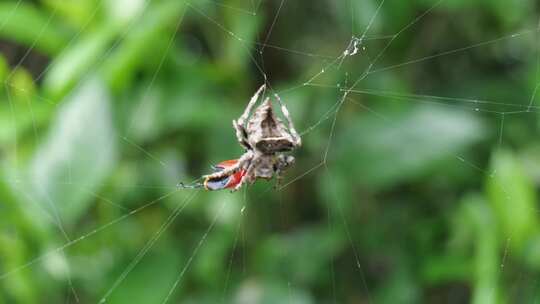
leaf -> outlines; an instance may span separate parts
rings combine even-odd
[[[534,10],[533,2],[517,0],[484,0],[484,9],[492,12],[494,16],[498,18],[501,24],[507,28],[511,28],[527,17],[528,13]]]
[[[533,180],[536,185],[540,185],[540,144],[533,144],[524,148],[522,152],[520,152],[520,159],[522,159],[524,169],[531,180]]]
[[[60,109],[47,138],[39,148],[32,161],[29,172],[33,184],[32,188],[38,201],[49,208],[52,215],[58,213],[59,220],[72,223],[83,214],[88,207],[91,197],[89,193],[96,191],[111,171],[115,161],[116,145],[109,102],[109,97],[102,83],[96,79],[91,79],[66,99],[65,103]]]
[[[388,116],[384,119],[374,116],[365,116],[346,127],[338,134],[335,161],[339,163],[343,172],[349,172],[348,179],[353,178],[363,184],[372,187],[389,187],[403,181],[425,174],[432,166],[445,159],[455,159],[455,154],[465,149],[482,138],[485,132],[484,127],[477,117],[472,114],[462,111],[452,110],[435,107],[421,106],[406,112]]]
[[[7,75],[8,75],[9,71],[9,67],[7,62],[4,56],[0,54],[0,83],[5,83]],[[4,86],[0,86],[0,91],[4,89]]]
[[[139,17],[141,11],[146,8],[147,1],[143,0],[104,0],[103,6],[104,6],[107,14],[110,19],[120,24],[127,24],[135,18]]]
[[[307,304],[314,303],[312,296],[305,290],[287,283],[284,280],[276,281],[267,280],[269,281],[260,282],[255,280],[248,280],[241,285],[233,303],[238,304],[268,304],[277,303],[300,304]]]
[[[97,19],[98,10],[102,4],[102,1],[90,0],[74,0],[70,1],[60,0],[41,0],[44,6],[47,6],[50,11],[55,10],[58,17],[62,19],[67,24],[75,28],[79,31],[83,31],[92,24],[101,21],[99,17]]]
[[[13,71],[9,80],[9,87],[12,93],[13,98],[21,100],[27,100],[31,98],[36,92],[36,85],[34,81],[30,72],[23,68],[18,68]]]
[[[498,303],[497,298],[499,298],[498,280],[500,268],[500,260],[499,251],[501,239],[498,235],[497,225],[495,217],[492,211],[483,197],[479,195],[470,195],[465,197],[462,203],[462,208],[459,214],[467,220],[468,229],[474,233],[474,274],[471,278],[474,284],[473,303]]]
[[[40,289],[35,287],[36,279],[31,273],[25,272],[14,272],[3,282],[2,286],[6,296],[19,303],[37,303],[37,300]],[[26,256],[28,250],[27,245],[22,238],[21,238],[4,230],[0,234],[0,257],[2,260],[3,267],[10,269],[14,269],[18,266],[22,265],[25,261]]]
[[[51,19],[52,12],[47,12],[37,9],[32,5],[19,1],[11,1],[9,2],[0,3],[0,37],[12,40],[30,47],[34,47],[38,50],[50,55],[58,53],[67,43],[69,39],[69,32],[59,24],[57,24],[55,18]]]
[[[177,33],[169,30],[171,38],[163,34],[168,27],[175,23],[181,22],[182,12],[186,9],[184,2],[178,1],[168,1],[151,7],[144,15],[139,17],[141,20],[135,23],[133,30],[129,31],[121,45],[114,51],[104,64],[104,69],[107,81],[113,88],[119,88],[134,76],[136,69],[141,66],[156,58],[163,58],[166,54],[161,54],[157,55],[161,49],[168,49],[169,40]],[[157,43],[156,40],[166,36],[167,43],[163,45]],[[162,63],[158,61],[156,64],[159,68]],[[176,30],[176,26],[172,28]]]
[[[186,262],[185,260],[181,260],[182,255],[169,246],[164,246],[159,248],[154,248],[154,251],[147,256],[135,267],[121,284],[113,292],[106,302],[111,304],[120,303],[131,303],[135,304],[156,303],[161,303],[165,300],[172,288]],[[178,303],[173,301],[175,292],[179,294],[185,284],[184,280],[180,280],[173,292],[170,303]],[[123,261],[122,263],[118,263],[118,270],[123,271],[127,262]],[[107,290],[114,284],[111,282],[105,285]],[[120,274],[107,277],[111,279],[117,278]],[[99,295],[101,296],[106,292],[104,291]]]
[[[225,27],[235,34],[234,38],[238,37],[244,41],[248,42],[248,45],[244,42],[240,42],[229,35],[221,36],[225,39],[214,41],[219,43],[211,43],[214,49],[214,52],[221,55],[220,61],[226,65],[226,69],[233,73],[235,71],[241,75],[245,72],[246,69],[251,63],[249,59],[250,53],[249,44],[256,39],[257,32],[261,25],[261,19],[255,18],[247,14],[239,14],[230,10],[226,10],[224,15],[225,21]]]
[[[504,236],[509,239],[512,249],[520,251],[530,237],[538,231],[535,190],[531,178],[526,175],[522,164],[514,154],[506,150],[502,150],[496,152],[493,156],[491,167],[491,174],[487,181],[486,188],[490,203],[496,215]]]
[[[278,235],[266,239],[259,247],[256,264],[259,272],[283,278],[287,278],[301,284],[313,284],[322,277],[327,275],[327,267],[333,259],[345,248],[346,240],[344,236],[334,231],[330,231],[324,227],[310,227],[304,229],[292,232],[285,235]],[[306,256],[311,257],[306,260]]]
[[[38,130],[41,125],[48,120],[49,115],[54,107],[37,96],[36,85],[29,71],[24,68],[19,67],[10,74],[8,82],[3,86],[7,91],[4,102],[0,102],[0,144],[10,145],[12,148],[15,143],[13,141],[17,140],[18,149],[13,149],[13,152],[20,152],[25,143],[25,139],[30,139],[29,142],[34,143],[38,140]],[[27,134],[31,134],[31,136],[24,136]]]
[[[117,28],[109,24],[103,24],[100,28],[82,38],[53,61],[51,68],[46,75],[43,84],[44,90],[49,97],[54,100],[58,100],[85,77],[92,70],[109,47],[117,32]]]

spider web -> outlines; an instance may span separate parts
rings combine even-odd
[[[375,2],[372,12],[360,29],[357,23],[357,10],[351,0],[351,17],[343,20],[343,24],[351,24],[351,37],[342,40],[342,48],[325,53],[300,50],[273,42],[273,33],[280,28],[280,21],[291,5],[290,1],[280,0],[272,12],[268,29],[254,43],[245,38],[236,30],[232,30],[200,3],[188,2],[175,22],[175,30],[167,42],[149,81],[142,93],[142,102],[135,106],[133,118],[126,123],[126,128],[117,135],[127,152],[141,155],[163,170],[178,169],[171,162],[138,142],[132,133],[152,102],[153,90],[187,16],[201,18],[207,27],[218,30],[223,38],[239,45],[263,81],[267,82],[271,91],[279,94],[290,108],[307,149],[321,159],[297,157],[301,169],[289,174],[289,180],[274,191],[272,187],[252,190],[247,188],[235,195],[206,193],[176,189],[175,184],[121,184],[126,188],[134,190],[152,188],[159,194],[132,208],[107,198],[107,184],[91,189],[71,178],[73,164],[69,162],[66,184],[73,188],[85,188],[87,194],[119,211],[121,215],[103,223],[92,223],[88,232],[67,230],[57,203],[45,189],[40,199],[28,194],[28,186],[44,188],[19,172],[23,171],[18,123],[21,119],[15,100],[29,91],[10,82],[17,67],[21,66],[58,12],[53,8],[45,24],[4,82],[11,120],[10,164],[5,166],[10,176],[6,180],[18,195],[25,197],[33,205],[28,207],[56,226],[61,236],[56,242],[62,244],[53,248],[40,249],[39,254],[11,265],[1,265],[0,280],[7,284],[40,267],[54,276],[53,268],[63,270],[67,287],[66,302],[107,302],[120,292],[129,278],[141,265],[162,238],[185,216],[197,214],[192,205],[203,197],[209,197],[208,218],[200,232],[196,230],[192,247],[185,249],[184,257],[173,267],[174,275],[169,277],[161,303],[166,303],[185,298],[187,275],[193,271],[193,263],[215,240],[216,226],[227,229],[221,222],[225,216],[233,219],[230,254],[224,263],[227,275],[219,294],[223,303],[234,301],[251,303],[263,300],[248,292],[261,292],[261,285],[249,279],[244,249],[248,246],[246,239],[247,223],[263,209],[252,206],[263,203],[272,192],[279,196],[280,221],[283,228],[291,225],[289,202],[283,200],[282,192],[293,191],[295,184],[319,173],[326,185],[325,219],[328,224],[328,233],[342,236],[350,255],[344,263],[354,266],[355,285],[361,286],[360,297],[367,303],[379,303],[382,295],[373,293],[373,285],[365,266],[368,256],[364,255],[365,245],[360,243],[358,228],[351,225],[351,207],[342,205],[351,188],[341,189],[339,169],[341,154],[332,155],[343,143],[345,134],[355,135],[339,124],[341,115],[349,115],[353,107],[360,108],[388,129],[398,129],[404,126],[415,127],[414,123],[404,124],[395,113],[378,110],[380,103],[415,103],[420,108],[418,117],[424,120],[445,118],[441,111],[446,109],[478,117],[496,118],[496,147],[505,147],[505,129],[514,122],[538,113],[535,103],[539,82],[540,52],[536,51],[536,82],[529,97],[521,101],[448,96],[437,93],[410,93],[371,88],[378,83],[368,81],[382,74],[399,71],[411,66],[430,63],[447,56],[458,56],[477,49],[496,46],[502,43],[517,44],[521,38],[538,37],[538,27],[514,30],[507,34],[415,58],[385,60],[385,55],[408,33],[412,31],[447,2],[442,0],[431,3],[391,34],[376,36],[374,28],[380,23],[381,13],[393,1],[383,0]],[[74,283],[73,276],[84,283],[82,273],[90,270],[76,268],[93,264],[74,262],[67,250],[81,246],[103,233],[125,233],[118,226],[144,213],[153,212],[160,203],[166,203],[172,211],[149,232],[145,232],[147,241],[136,245],[135,255],[114,263],[116,267],[114,280],[101,287],[102,293],[88,299],[77,291],[85,288]],[[530,208],[508,185],[511,181],[487,163],[461,153],[439,141],[442,153],[483,178],[488,177],[493,192],[500,193],[507,204],[517,204],[517,208]],[[309,64],[317,68],[296,85],[286,88],[273,82],[265,59],[270,50],[309,60]],[[519,248],[515,243],[525,232],[511,226],[502,232],[505,236],[498,264],[498,268],[478,281],[480,292],[474,295],[475,301],[492,301],[497,298],[498,282],[506,272],[510,257],[518,254]],[[325,94],[330,101],[314,120],[300,125],[293,108],[299,106],[294,95],[304,91]],[[244,5],[205,0],[219,8],[255,18],[260,14],[266,2],[254,0]],[[95,66],[106,60],[136,27],[138,18],[143,16],[151,1],[142,1],[137,16],[133,17],[114,43],[97,59]],[[337,303],[346,301],[338,288],[345,283],[336,269],[342,261],[332,259],[328,264],[328,274],[333,285],[329,301]],[[285,283],[289,303],[307,303],[314,302],[291,277]],[[33,137],[36,145],[46,138],[46,132],[40,128],[33,109],[33,102],[29,97],[27,103],[31,116]],[[102,2],[97,6],[81,29],[66,45],[66,50],[73,46],[97,13]],[[82,89],[95,76],[93,68],[79,79],[71,91]],[[509,292],[508,299],[519,298],[519,281]],[[232,286],[232,276],[240,276],[246,280],[241,286]],[[470,213],[483,206],[475,197],[470,204]],[[56,101],[44,95],[35,98],[56,107]],[[532,281],[525,272],[516,267],[520,280]],[[294,246],[284,247],[284,256],[293,256]],[[50,64],[36,78],[37,82],[52,68]],[[471,125],[474,132],[484,133],[480,125]],[[12,14],[16,14],[21,5],[21,0],[15,4]],[[152,277],[162,276],[159,271],[149,271]],[[326,140],[317,144],[309,143],[322,137]],[[539,213],[533,205],[531,210],[519,211]],[[78,130],[80,136],[86,135],[85,130]],[[0,24],[1,31],[7,20]],[[352,180],[347,186],[354,187]]]

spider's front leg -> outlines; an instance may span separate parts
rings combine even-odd
[[[247,132],[244,127],[243,125],[238,124],[236,120],[233,120],[233,126],[236,131],[236,136],[238,141],[242,147],[247,150],[252,150],[252,148],[249,143],[248,141],[248,137]]]
[[[245,129],[245,123],[249,116],[261,93],[265,88],[265,84],[263,84],[252,97],[243,113],[237,120],[233,120],[233,126],[236,132],[236,136],[238,141],[247,151],[252,149],[249,144],[247,131]]]
[[[241,116],[240,116],[235,124],[236,125],[244,126],[245,123],[248,118],[251,111],[254,106],[259,98],[260,94],[262,93],[266,86],[264,83],[256,92],[251,98],[246,108]]]
[[[274,94],[281,106],[281,110],[284,116],[287,120],[290,133],[293,140],[293,143],[295,147],[300,147],[301,145],[301,138],[297,132],[294,126],[292,119],[288,110],[284,103],[282,101],[278,94]]]
[[[236,164],[232,166],[219,171],[212,174],[206,175],[203,176],[204,179],[217,179],[225,177],[230,175],[238,171],[243,168],[247,167],[253,157],[253,153],[251,151],[247,151],[246,153],[242,155]]]

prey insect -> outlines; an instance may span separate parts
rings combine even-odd
[[[287,123],[282,122],[276,115],[269,96],[253,111],[256,104],[266,85],[262,85],[251,99],[243,113],[237,120],[233,120],[233,124],[239,144],[245,149],[245,153],[239,158],[235,160],[225,161],[213,167],[215,172],[203,176],[204,182],[190,186],[181,185],[186,188],[203,188],[210,190],[230,189],[235,191],[247,183],[251,184],[260,178],[269,180],[276,176],[278,184],[282,178],[284,171],[294,164],[294,157],[287,154],[301,146],[301,139],[295,128],[288,110],[278,95],[274,94]]]
[[[197,183],[190,185],[186,185],[182,183],[179,183],[179,186],[183,188],[203,188],[207,190],[235,189],[242,179],[245,174],[245,170],[240,170],[235,172],[219,178],[205,178],[202,183]],[[228,160],[220,163],[212,167],[213,171],[217,173],[237,164],[239,160]]]

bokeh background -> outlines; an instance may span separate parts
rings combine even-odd
[[[181,0],[4,0],[0,2],[0,161],[0,303],[174,303],[302,304],[319,303],[534,303],[540,299],[540,217],[537,194],[540,179],[540,152],[537,87],[540,80],[539,4],[532,0],[386,0],[378,11],[379,1]],[[179,181],[190,182],[209,172],[211,164],[242,155],[231,126],[266,75],[273,91],[281,94],[303,136],[304,147],[294,153],[297,160],[280,189],[263,180],[236,193],[176,189]],[[356,40],[358,53],[344,57],[344,50],[353,51]],[[342,91],[360,79],[347,95]]]

